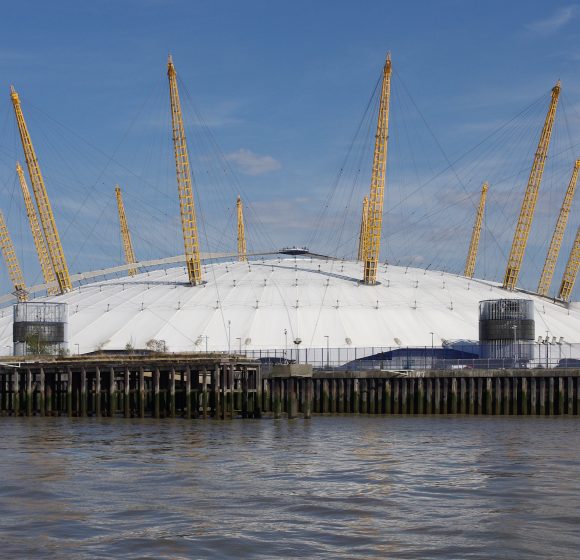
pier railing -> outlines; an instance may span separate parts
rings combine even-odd
[[[471,343],[462,345],[441,346],[405,347],[397,346],[299,348],[248,350],[238,349],[235,353],[261,362],[263,371],[268,371],[274,364],[295,363],[311,364],[316,369],[323,369],[329,371],[361,371],[376,370],[380,371],[482,369],[578,368],[580,364],[580,343],[569,343],[557,340],[549,342],[519,342],[501,347],[480,345]]]

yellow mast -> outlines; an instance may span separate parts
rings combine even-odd
[[[28,296],[24,279],[19,263],[17,259],[13,244],[9,234],[3,214],[0,211],[0,247],[9,272],[9,276],[14,287],[15,293],[19,301],[27,301]]]
[[[580,266],[580,226],[577,230],[576,235],[572,249],[570,253],[559,291],[558,299],[569,302]]]
[[[177,180],[185,253],[186,264],[189,280],[192,285],[199,285],[202,281],[202,276],[198,234],[197,227],[190,166],[177,82],[177,77],[171,55],[168,56],[168,76],[169,80],[173,138]]]
[[[365,249],[367,242],[368,230],[367,226],[368,222],[368,197],[364,196],[363,202],[361,220],[359,236],[358,255],[358,260],[360,261],[364,260],[365,256]]]
[[[23,169],[17,161],[16,168],[23,196],[27,215],[30,225],[32,235],[39,261],[44,281],[49,295],[55,295],[59,293],[58,286],[44,237],[39,223],[38,218],[25,178]]]
[[[126,264],[134,264],[137,262],[135,256],[131,237],[127,221],[120,187],[117,185],[115,189],[118,211],[121,233]],[[137,267],[128,268],[128,275],[133,276],[137,274]]]
[[[580,159],[575,161],[574,167],[557,222],[551,241],[540,280],[538,286],[537,293],[544,296],[548,295],[559,254],[569,215],[577,183],[578,175],[580,167]]]
[[[368,207],[367,232],[364,250],[364,270],[363,283],[368,284],[375,284],[376,282],[381,240],[387,153],[389,114],[391,71],[391,54],[388,52],[384,68],[374,152],[373,166]]]
[[[38,208],[40,220],[46,240],[50,257],[60,292],[63,293],[72,290],[72,286],[66,261],[51,206],[38,162],[22,111],[18,94],[11,85],[11,98],[13,105],[32,186]]]
[[[519,217],[505,273],[503,285],[504,289],[515,290],[522,263],[534,215],[539,190],[549,146],[561,87],[559,80],[552,90],[551,101],[535,155]]]
[[[245,233],[244,221],[243,214],[243,204],[240,196],[238,196],[237,201],[237,236],[238,256],[238,260],[243,262],[247,262],[247,255]]]
[[[465,267],[464,276],[468,278],[472,278],[474,274],[482,225],[486,202],[488,187],[488,183],[484,182],[482,186],[480,199],[478,208],[477,210],[475,223],[473,227],[472,234]]]

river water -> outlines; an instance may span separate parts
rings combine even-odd
[[[455,417],[336,417],[308,420],[248,420],[222,421],[2,418],[0,445],[0,557],[24,558],[456,558],[578,558],[580,554],[580,418]]]

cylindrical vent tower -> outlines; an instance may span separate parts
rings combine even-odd
[[[14,309],[13,332],[14,355],[62,354],[68,351],[68,309],[66,303],[43,302],[26,302],[15,304]]]
[[[535,324],[534,317],[534,305],[532,300],[520,299],[500,299],[498,300],[487,300],[479,302],[479,337],[481,350],[480,354],[481,358],[504,360],[512,360],[516,364],[532,360],[534,355]]]

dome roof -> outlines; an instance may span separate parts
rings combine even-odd
[[[495,283],[429,270],[381,265],[377,285],[367,286],[360,283],[362,264],[357,262],[298,257],[245,262],[204,263],[204,285],[194,287],[188,286],[185,268],[180,266],[144,272],[134,276],[91,282],[61,296],[34,300],[67,302],[69,312],[69,348],[82,353],[103,349],[145,348],[148,340],[164,340],[170,352],[201,350],[227,350],[282,349],[297,338],[301,338],[301,348],[395,346],[431,346],[432,335],[436,346],[450,340],[478,340],[478,302],[485,299],[528,298],[534,301],[537,334],[563,337],[568,342],[580,342],[580,311],[577,304],[566,305],[522,292],[507,292]],[[0,319],[0,345],[12,346],[12,312],[5,308]]]

